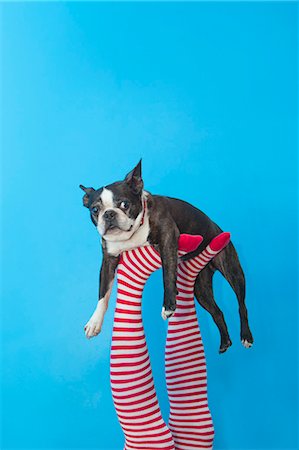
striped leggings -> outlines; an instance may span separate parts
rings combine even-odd
[[[207,399],[207,379],[205,355],[195,309],[193,288],[198,273],[229,242],[229,233],[222,233],[213,240],[200,255],[186,262],[180,262],[178,266],[177,283],[177,307],[174,315],[169,319],[165,353],[166,380],[170,406],[169,426],[163,421],[155,389],[141,315],[141,306],[142,294],[146,281],[153,272],[161,267],[161,260],[158,252],[151,245],[124,252],[121,257],[117,272],[118,287],[111,348],[110,374],[113,399],[118,418],[125,436],[125,450],[191,450],[212,449],[214,434],[214,430]],[[179,244],[179,254],[188,251],[188,236],[182,235]]]

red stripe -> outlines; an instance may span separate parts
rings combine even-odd
[[[184,339],[188,337],[198,335],[199,337],[199,331],[197,330],[195,331],[190,333],[186,333],[186,335],[182,336],[177,336],[167,337],[166,342],[171,342],[176,340],[184,338],[182,339]],[[167,346],[168,348],[168,345]]]
[[[127,407],[131,406],[138,405],[142,402],[145,402],[157,397],[155,392],[149,396],[144,398],[141,400],[136,400],[123,403],[118,401],[114,400],[114,404],[117,405],[119,405],[119,407]],[[129,409],[128,412],[130,411]]]
[[[179,330],[170,329],[168,330],[168,334],[179,333],[190,330],[191,329],[198,329],[198,325],[197,324],[187,327],[185,327]]]
[[[160,268],[161,266],[160,262],[155,264],[155,262],[153,263],[148,257],[149,254],[143,249],[142,255],[147,264],[149,265],[152,271],[154,271]],[[153,257],[152,259],[154,259]]]
[[[142,323],[142,321],[141,317],[137,319],[121,318],[119,318],[115,317],[114,320],[114,324],[115,322],[120,323]]]
[[[188,323],[193,323],[195,322],[195,318],[191,318],[193,319],[187,320],[173,321],[169,322],[168,327],[170,330],[172,326],[176,327],[182,325],[184,325]],[[180,331],[179,329],[178,331]]]
[[[136,282],[140,283],[139,279],[141,279],[143,281],[144,285],[148,278],[148,274],[144,275],[140,274],[139,272],[135,272],[127,263],[128,262],[124,262],[123,265],[123,266],[127,271],[127,272],[131,274],[130,276],[134,277],[133,276],[137,278]],[[129,258],[128,261],[130,262]]]
[[[115,309],[115,313],[116,312],[120,314],[125,314],[140,315],[140,311],[136,310],[125,309],[116,307]]]
[[[117,294],[120,294],[128,296],[134,298],[141,299],[141,293],[132,294],[134,293],[132,293],[119,288],[117,290]]]
[[[152,427],[146,428],[146,431],[152,431],[157,430],[163,428],[165,428],[165,424],[163,423],[160,424]],[[142,432],[142,430],[137,430],[134,428],[128,428],[126,424],[123,428],[127,431],[137,431]],[[138,426],[140,424],[129,424],[132,425]]]
[[[111,350],[126,350],[142,348],[146,347],[146,343],[144,341],[142,344],[128,345],[118,345],[114,346],[114,345],[111,346]]]
[[[148,405],[146,405],[142,407],[131,409],[128,412],[127,405],[124,409],[120,408],[116,408],[117,411],[121,413],[123,412],[127,412],[131,413],[145,410],[146,409],[152,408],[158,404],[158,400],[156,398],[156,400]]]
[[[147,389],[142,391],[137,394],[136,393],[125,396],[119,396],[113,395],[113,398],[119,400],[124,400],[130,398],[131,398],[145,394],[153,390],[154,388],[155,387],[151,386]]]
[[[131,371],[117,372],[110,371],[110,375],[113,376],[124,376],[138,374],[142,371],[147,369],[150,368],[150,361],[144,368]]]
[[[110,367],[134,367],[140,365],[141,365],[148,360],[149,360],[149,356],[147,354],[147,357],[143,360],[138,362],[134,362],[128,363],[130,362],[122,363],[116,363],[110,364]]]
[[[184,379],[183,381],[177,380],[175,382],[171,382],[167,381],[168,390],[170,389],[169,386],[172,386],[183,383],[183,382],[187,382],[191,381],[189,382],[198,381],[202,381],[206,379],[206,376],[202,376],[204,377],[199,377],[188,379]]]
[[[143,327],[135,328],[118,327],[113,326],[113,332],[128,332],[129,334],[135,332],[143,332]],[[144,335],[143,336],[144,338]]]
[[[112,391],[113,393],[118,392],[124,392],[141,388],[142,387],[147,386],[148,384],[153,382],[153,377],[149,378],[151,379],[144,381],[143,383],[135,384],[135,382],[132,386],[123,388],[118,388],[112,387]],[[134,394],[137,395],[139,394]]]
[[[137,274],[133,277],[131,274],[130,276],[128,271],[129,270],[125,271],[120,268],[118,268],[117,271],[117,275],[122,275],[127,279],[135,283],[140,285],[140,289],[143,288],[146,280],[145,280],[141,282],[140,281],[135,278],[137,278]],[[118,282],[120,281],[118,277]],[[126,266],[125,266],[126,268],[128,267]]]
[[[122,415],[118,414],[118,417],[121,419],[128,419],[132,420],[137,419],[141,419],[150,417],[152,415],[159,413],[161,414],[159,406],[154,410],[155,411],[145,413],[143,414],[139,414],[135,416],[131,416],[131,414],[129,417],[125,415]]]
[[[186,341],[183,341],[185,342],[169,345],[167,343],[167,349],[172,348],[178,347],[183,345],[187,345],[189,343],[193,343],[194,341],[194,339]]]
[[[128,259],[133,266],[133,267],[137,269],[137,271],[142,273],[144,276],[148,277],[150,271],[142,270],[145,269],[144,265],[142,264],[139,265],[135,263],[129,253],[131,252],[128,252],[128,256],[127,254]],[[135,255],[134,250],[132,250],[132,254],[137,260],[139,262],[138,258],[136,258],[136,253]]]
[[[154,260],[157,264],[159,266],[161,266],[161,258],[159,252],[153,247],[145,246],[144,249],[144,251],[148,253]]]
[[[137,358],[143,356],[147,354],[147,349],[144,351],[139,353],[133,354],[113,354],[111,355],[111,359],[131,358]]]
[[[172,373],[174,373],[184,369],[184,368],[187,369],[198,367],[198,363],[196,364],[194,364],[190,366],[187,366],[183,368],[182,367],[174,369],[169,370],[168,368],[167,373],[167,374]]]
[[[139,301],[135,302],[130,300],[118,299],[117,302],[119,304],[130,306],[141,307],[141,302]]]
[[[135,289],[138,292],[142,292],[143,290],[144,285],[139,286],[141,287],[132,286],[132,284],[129,284],[131,283],[124,281],[126,280],[118,279],[118,285],[121,285],[131,289]]]

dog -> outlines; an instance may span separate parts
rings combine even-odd
[[[211,219],[200,210],[185,201],[165,196],[153,195],[145,190],[141,172],[141,161],[130,171],[122,181],[115,182],[99,189],[89,188],[79,185],[84,192],[83,205],[89,209],[91,219],[102,238],[103,259],[100,274],[99,298],[96,309],[85,327],[85,333],[88,338],[98,335],[101,329],[105,313],[107,309],[117,266],[121,252],[145,245],[152,245],[160,253],[163,269],[164,298],[161,315],[165,320],[174,314],[176,306],[176,282],[178,258],[178,239],[181,233],[196,235],[201,234],[204,239],[196,250],[182,257],[185,260],[196,256],[201,253],[210,241],[222,231]],[[213,274],[218,270],[227,280],[236,294],[238,300],[241,325],[241,342],[247,349],[253,345],[253,339],[249,326],[247,309],[245,303],[245,277],[236,250],[231,242],[199,273],[196,280],[194,294],[200,305],[210,313],[220,332],[220,345],[219,352],[224,353],[232,344],[224,317],[214,298],[212,284]]]

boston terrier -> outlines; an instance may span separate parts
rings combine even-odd
[[[120,254],[124,251],[146,245],[152,245],[160,253],[163,270],[164,298],[162,310],[162,319],[168,319],[176,310],[176,283],[178,256],[178,239],[180,234],[201,234],[204,239],[200,246],[194,251],[181,258],[185,260],[197,256],[215,236],[223,231],[200,210],[185,201],[165,196],[153,195],[144,189],[141,171],[141,159],[134,169],[128,173],[123,181],[115,182],[99,189],[87,188],[82,185],[79,187],[86,193],[83,197],[83,205],[89,209],[91,219],[102,238],[103,259],[100,275],[99,299],[95,311],[85,326],[85,333],[88,338],[98,335],[101,329],[107,307]],[[221,340],[219,352],[224,353],[232,344],[223,314],[217,305],[213,296],[212,279],[214,274],[218,269],[230,284],[236,294],[238,300],[241,325],[241,340],[244,347],[249,348],[253,343],[253,338],[249,327],[247,311],[245,304],[245,278],[235,248],[231,242],[198,274],[195,285],[195,296],[202,307],[210,313],[219,329]]]

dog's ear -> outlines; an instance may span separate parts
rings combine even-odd
[[[125,182],[127,183],[134,193],[138,194],[142,191],[143,187],[143,183],[141,171],[141,160],[142,162],[141,158],[140,160],[133,170],[128,173],[125,178]]]
[[[95,189],[91,187],[89,188],[87,188],[80,184],[79,186],[85,193],[85,195],[83,197],[83,205],[86,207],[90,206],[89,205],[90,198],[91,194],[95,191]]]

